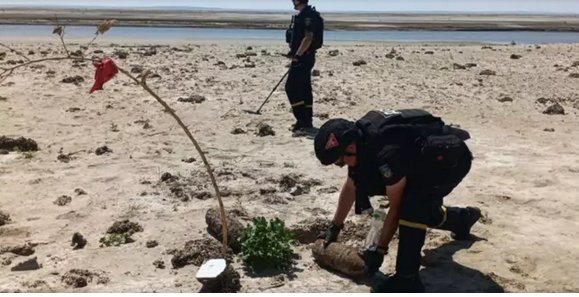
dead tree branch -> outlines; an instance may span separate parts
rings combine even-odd
[[[8,49],[12,52],[13,52],[22,57],[28,61],[30,61],[30,59],[22,53],[14,49],[9,46],[2,43],[0,43],[0,47],[1,46]]]
[[[167,103],[154,92],[147,84],[146,80],[151,71],[148,70],[144,73],[140,80],[135,77],[126,70],[117,65],[117,69],[140,86],[160,103],[164,108],[175,120],[182,129],[186,135],[191,141],[201,157],[209,176],[217,198],[221,214],[223,253],[223,257],[226,257],[228,246],[227,237],[228,239],[228,229],[225,210],[220,191],[212,169],[206,157],[199,144],[190,131],[180,118]],[[35,60],[30,60],[27,58],[28,62],[8,68],[0,68],[3,72],[0,75],[0,83],[13,74],[14,70],[33,64],[50,61],[59,61],[66,60],[85,61],[84,54],[80,57],[74,57],[70,55],[64,41],[64,27],[58,26],[54,29],[53,34],[59,34],[63,46],[67,53],[67,57],[54,57]],[[96,40],[98,36],[104,34],[114,24],[114,20],[109,20],[100,24],[94,37],[89,43],[87,48]]]
[[[175,120],[182,129],[193,144],[201,157],[206,168],[211,181],[214,188],[221,212],[223,251],[223,256],[226,257],[228,242],[227,244],[228,230],[226,216],[221,194],[211,167],[206,157],[198,143],[193,136],[191,132],[169,105],[163,100],[153,91],[147,86],[146,80],[151,71],[146,71],[142,76],[140,81],[124,69],[117,66],[118,70],[130,78],[144,89],[162,105],[165,109]]]

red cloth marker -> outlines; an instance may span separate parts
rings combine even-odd
[[[92,88],[89,93],[91,94],[98,90],[103,90],[104,84],[112,79],[119,72],[117,67],[112,59],[104,59],[99,63],[93,63],[96,69],[95,74],[95,82]]]

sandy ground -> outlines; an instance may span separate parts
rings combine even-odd
[[[0,255],[0,292],[197,292],[201,286],[195,279],[196,265],[173,269],[168,249],[181,249],[187,241],[207,237],[204,213],[218,202],[199,194],[212,191],[208,177],[198,154],[171,117],[148,94],[121,75],[105,86],[105,90],[89,95],[94,70],[92,66],[50,62],[19,70],[0,86],[0,136],[33,138],[41,148],[37,153],[0,155],[0,211],[11,215],[11,223],[0,227],[0,248],[28,243],[35,246],[33,254],[22,256],[7,252]],[[578,73],[579,45],[504,46],[482,49],[480,45],[458,46],[360,44],[356,45],[332,45],[320,52],[316,68],[322,74],[314,78],[316,126],[321,125],[327,116],[355,119],[374,108],[424,108],[473,134],[469,144],[476,157],[472,172],[446,200],[447,205],[478,205],[485,215],[472,231],[480,240],[466,244],[453,242],[447,232],[429,231],[425,249],[433,250],[439,263],[421,271],[428,292],[579,292],[576,277],[579,273],[579,193],[579,136],[577,132],[579,105],[579,79],[569,75]],[[121,48],[129,53],[128,59],[116,61],[126,69],[141,65],[162,76],[148,82],[176,110],[198,139],[213,166],[228,209],[246,213],[248,217],[280,217],[291,227],[305,219],[330,219],[337,203],[338,190],[346,174],[345,169],[321,167],[315,158],[311,139],[293,136],[287,129],[293,122],[283,88],[279,88],[260,116],[244,114],[242,109],[256,109],[284,73],[287,61],[274,54],[286,50],[282,45],[252,44],[216,45],[211,44],[157,48],[157,55],[143,57],[144,47]],[[319,267],[313,260],[308,244],[295,247],[300,257],[292,276],[248,275],[236,261],[243,292],[369,292],[369,288]],[[133,236],[135,242],[117,247],[99,247],[99,240],[114,222],[125,218],[140,224],[144,230]],[[95,277],[86,287],[74,289],[61,280],[72,269],[85,269],[103,276],[101,282]],[[181,202],[160,179],[165,172],[180,176],[185,187],[194,193],[190,201]],[[303,175],[297,184],[321,181],[295,197],[280,187],[279,180],[288,174]],[[59,48],[45,43],[20,43],[12,45],[34,58],[41,58],[40,51]],[[14,273],[10,268],[35,256],[42,268]],[[250,57],[256,68],[245,68],[243,58],[235,57],[251,45],[258,56]],[[89,241],[84,249],[72,250],[71,237],[78,231]],[[392,273],[395,264],[396,246],[392,246],[381,270]],[[565,109],[565,115],[549,115],[542,112],[556,100]],[[276,135],[261,137],[256,135],[260,123],[270,124]],[[63,78],[78,75],[86,80],[77,85],[60,83]],[[193,95],[205,96],[206,101],[197,104],[177,101]],[[63,194],[72,198],[70,203],[60,207],[53,202]],[[9,51],[0,66],[8,68],[7,61],[21,59]],[[95,150],[106,144],[113,152],[96,156]],[[385,58],[393,47],[404,60]],[[102,45],[96,48],[110,55],[118,48]],[[453,64],[477,63],[473,68],[455,69]],[[73,153],[68,163],[57,159],[60,153]],[[348,224],[362,223],[362,218],[351,214]],[[167,268],[158,270],[152,263],[160,259]],[[150,239],[159,242],[155,248],[145,247]],[[496,71],[496,75],[479,75],[485,69]],[[354,61],[364,59],[368,65],[354,66]],[[373,198],[376,208],[386,200]],[[339,50],[339,56],[329,56],[329,50]],[[236,127],[247,133],[232,135]],[[521,59],[510,59],[511,54],[521,55]],[[181,161],[193,157],[192,164]],[[74,192],[79,187],[86,195]]]
[[[105,19],[114,19],[118,20],[117,26],[166,26],[189,27],[232,28],[287,28],[294,12],[290,10],[286,12],[234,11],[159,10],[149,9],[68,9],[64,8],[48,9],[7,8],[0,11],[0,24],[55,24],[55,15],[61,24],[74,25],[94,25]],[[335,13],[320,11],[324,17],[326,30],[405,30],[409,29],[440,30],[513,30],[561,31],[579,31],[579,15],[519,15],[433,14],[377,13]]]

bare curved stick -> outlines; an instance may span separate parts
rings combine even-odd
[[[141,82],[127,71],[117,66],[118,70],[130,78],[142,87],[162,105],[172,116],[177,122],[191,141],[200,155],[206,168],[215,191],[221,213],[222,232],[223,252],[223,257],[226,257],[228,244],[227,240],[228,236],[228,229],[225,211],[223,203],[219,189],[211,167],[206,157],[201,148],[187,127],[178,116],[165,101],[161,99],[158,95],[147,86],[146,82],[147,76],[151,73],[148,70],[142,75]]]

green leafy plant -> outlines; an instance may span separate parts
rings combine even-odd
[[[277,218],[273,219],[268,222],[265,218],[260,217],[253,220],[253,224],[245,228],[240,240],[241,246],[241,258],[245,265],[258,272],[271,268],[276,269],[287,269],[293,264],[292,257],[294,253],[292,247],[296,243],[294,234],[286,229],[283,221]]]
[[[129,233],[114,233],[110,234],[107,234],[99,240],[100,246],[101,247],[108,246],[106,247],[114,246],[118,246],[132,242],[132,240]]]

